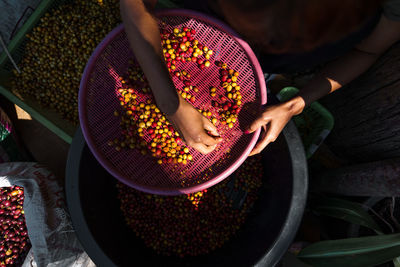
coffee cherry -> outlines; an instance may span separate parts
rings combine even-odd
[[[27,253],[30,248],[30,242],[27,234],[23,209],[22,208],[24,199],[23,194],[23,188],[18,186],[13,186],[11,187],[6,187],[0,188],[1,209],[0,218],[0,225],[3,231],[1,231],[0,244],[0,266],[11,265],[15,263],[17,265],[22,265],[23,262]]]
[[[148,154],[154,157],[157,164],[187,164],[194,159],[188,147],[180,140],[179,135],[173,128],[164,115],[157,107],[148,82],[137,62],[131,59],[127,74],[119,78],[120,86],[117,90],[119,94],[118,98],[121,109],[114,112],[114,116],[120,117],[121,132],[122,137],[116,140],[109,140],[108,145],[114,146],[117,151],[124,149],[136,149],[144,155]],[[187,62],[196,62],[199,68],[203,69],[211,66],[210,57],[212,50],[195,39],[195,32],[184,26],[182,29],[176,28],[171,31],[164,29],[160,30],[164,58],[172,79],[177,79],[182,86],[177,88],[177,92],[187,101],[196,105],[196,94],[199,90],[192,82],[190,73],[181,66]],[[221,103],[213,102],[213,110],[198,110],[215,125],[219,127],[233,128],[240,110],[241,100],[240,88],[237,84],[239,74],[222,62],[215,62],[219,69],[221,83],[220,87],[225,88],[223,95],[219,96]],[[217,97],[217,87],[210,87],[210,97]]]
[[[93,1],[75,0],[57,6],[43,16],[27,36],[23,57],[19,63],[20,73],[14,72],[15,76],[11,82],[11,90],[16,92],[25,98],[30,98],[41,106],[55,110],[59,114],[65,119],[75,125],[79,125],[78,116],[78,93],[81,77],[86,64],[94,49],[111,30],[120,23],[119,1],[115,0],[103,1]]]
[[[118,196],[121,210],[125,218],[125,222],[139,238],[143,240],[144,244],[160,255],[185,257],[205,255],[221,247],[235,235],[244,223],[251,209],[258,197],[263,175],[261,156],[254,156],[246,160],[236,171],[235,175],[208,189],[195,193],[177,196],[163,196],[148,194],[135,190],[121,183],[117,183]],[[187,160],[191,160],[188,155]]]

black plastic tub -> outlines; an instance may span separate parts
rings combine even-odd
[[[72,220],[78,237],[88,254],[97,266],[274,266],[285,252],[296,234],[305,206],[308,182],[306,157],[297,131],[293,123],[289,123],[280,138],[263,152],[264,168],[263,186],[259,198],[245,223],[236,236],[219,249],[204,256],[182,258],[157,255],[153,250],[146,247],[141,239],[137,238],[131,230],[126,226],[119,208],[119,202],[116,196],[116,179],[109,175],[99,164],[89,150],[79,129],[75,136],[71,146],[67,164],[66,179],[66,189],[67,201]]]

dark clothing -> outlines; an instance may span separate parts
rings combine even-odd
[[[280,55],[268,54],[259,54],[257,55],[264,72],[271,73],[286,73],[303,71],[332,60],[348,52],[370,34],[378,22],[380,17],[380,13],[372,18],[358,30],[338,41],[334,43],[322,45],[323,46],[318,47],[312,51],[298,54],[284,54]]]
[[[323,45],[309,52],[294,54],[267,54],[258,52],[257,48],[252,47],[259,61],[262,68],[265,73],[290,73],[304,71],[312,68],[332,60],[348,52],[356,45],[370,34],[378,22],[382,12],[380,11],[356,31],[342,39],[334,43]],[[222,20],[222,18],[213,12],[211,8],[208,6],[207,1],[185,0],[184,3],[184,8],[195,10],[212,16]],[[390,2],[395,2],[399,3],[400,1],[391,0]]]

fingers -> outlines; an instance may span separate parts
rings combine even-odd
[[[222,138],[220,137],[218,132],[215,126],[206,118],[204,118],[203,121],[203,125],[204,129],[208,131],[211,135],[210,135],[204,131],[200,133],[198,137],[195,141],[188,143],[189,145],[198,151],[203,154],[207,154],[213,151],[216,147],[216,145],[222,141]]]
[[[208,120],[208,119],[204,117],[203,120],[204,124],[204,128],[208,131],[215,137],[220,137],[220,136],[215,125],[211,124],[213,123]]]
[[[270,143],[275,141],[277,137],[277,136],[274,130],[271,126],[271,124],[268,124],[264,130],[266,130],[265,133],[259,142],[258,142],[249,155],[250,156],[252,156],[258,154]]]
[[[195,143],[192,147],[198,151],[203,154],[207,154],[213,151],[216,147],[216,145],[208,146],[201,143]]]
[[[213,151],[216,147],[219,142],[221,142],[222,138],[220,137],[213,137],[209,135],[204,131],[203,133],[202,133],[198,136],[196,141],[192,140],[186,142],[188,145],[203,154],[207,154]]]
[[[255,131],[264,125],[268,123],[268,121],[264,118],[262,114],[254,121],[253,121],[251,125],[246,129],[245,133],[247,134],[251,133]]]
[[[205,133],[202,135],[201,140],[203,143],[209,146],[212,146],[217,144],[221,142],[222,140],[222,139],[219,134],[216,127],[207,119],[205,118],[203,119],[204,123],[204,129],[208,131],[212,135],[210,136],[209,134]]]

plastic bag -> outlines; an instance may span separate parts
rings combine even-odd
[[[55,176],[42,166],[36,163],[30,163],[11,162],[0,164],[0,187],[7,187],[16,185],[24,187],[24,209],[27,228],[32,247],[25,260],[23,267],[39,266],[40,267],[44,266],[48,267],[55,266],[86,266],[88,267],[95,266],[81,246],[77,238],[68,213],[67,212],[63,188],[59,185]]]
[[[18,143],[16,135],[11,121],[5,112],[0,108],[0,163],[14,161],[28,161],[28,156],[26,152]]]

